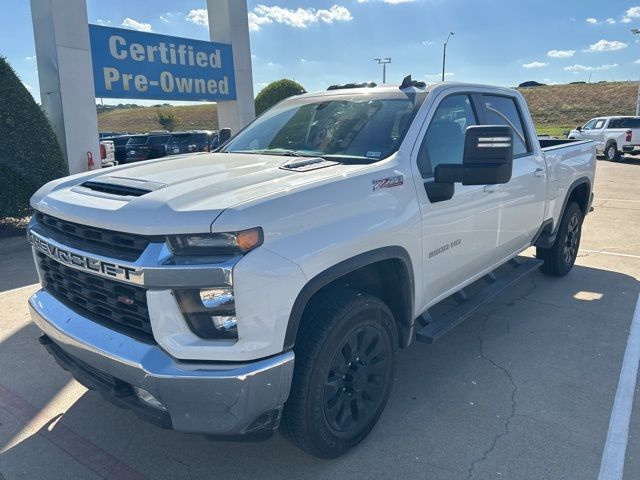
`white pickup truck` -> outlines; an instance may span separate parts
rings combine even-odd
[[[29,301],[33,320],[43,332],[41,343],[79,382],[162,427],[223,438],[263,438],[279,429],[295,444],[318,457],[336,457],[361,441],[375,425],[389,398],[398,352],[415,338],[430,343],[468,317],[470,313],[533,268],[558,277],[568,273],[576,258],[584,216],[590,211],[596,154],[592,141],[549,140],[542,149],[523,97],[516,90],[477,85],[449,83],[428,87],[407,77],[400,87],[333,87],[329,91],[293,97],[268,110],[214,153],[187,154],[71,176],[46,184],[31,199],[35,212],[28,232],[42,287]],[[459,303],[437,316],[443,299],[453,296]],[[524,259],[519,254],[533,245],[538,258]]]
[[[640,117],[622,116],[602,117],[594,118],[590,120],[582,126],[570,131],[568,135],[568,139],[579,139],[592,140],[595,142],[597,154],[602,155],[608,160],[613,161],[619,161],[624,153],[634,153],[640,150]]]

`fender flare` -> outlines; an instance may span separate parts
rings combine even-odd
[[[532,244],[537,247],[546,248],[550,248],[555,241],[558,229],[565,212],[569,199],[577,187],[585,184],[588,186],[587,205],[584,205],[585,215],[588,211],[591,200],[592,191],[591,182],[588,177],[580,177],[572,183],[568,189],[563,202],[558,221],[553,224],[548,220],[543,223],[541,227],[541,231],[537,234]]]
[[[367,266],[385,260],[399,260],[403,266],[409,284],[409,288],[403,300],[408,303],[408,318],[396,319],[399,323],[408,326],[406,330],[410,332],[413,321],[415,290],[415,283],[412,262],[407,250],[399,246],[387,246],[362,253],[342,261],[323,271],[307,282],[297,295],[290,314],[284,341],[284,350],[290,350],[294,346],[298,330],[306,305],[313,296],[324,287],[343,276]]]

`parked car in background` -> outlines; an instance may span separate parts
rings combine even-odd
[[[115,159],[119,164],[126,163],[126,155],[127,151],[126,147],[128,140],[134,135],[127,134],[125,135],[119,135],[111,137],[105,137],[104,140],[113,141],[115,149]]]
[[[118,165],[118,163],[115,157],[115,149],[114,142],[110,140],[101,140],[99,145],[100,153],[101,164],[103,168]]]
[[[126,163],[158,158],[165,156],[167,152],[166,146],[172,134],[164,132],[151,132],[148,134],[131,136],[126,145]]]
[[[206,152],[211,151],[212,148],[217,148],[218,144],[217,139],[217,132],[206,130],[192,130],[194,131],[176,132],[173,133],[167,145],[167,154],[172,155],[176,154],[200,152]]]
[[[569,132],[568,139],[575,139],[594,140],[598,155],[603,155],[607,160],[618,161],[621,157],[623,153],[632,153],[640,151],[640,117],[630,116],[611,116],[594,118],[583,125]]]
[[[126,132],[99,132],[99,139],[104,139],[108,137],[123,135]]]

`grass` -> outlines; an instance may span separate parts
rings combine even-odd
[[[177,130],[205,129],[210,130],[218,130],[218,124],[217,109],[215,104],[208,103],[184,106],[166,107],[147,107],[113,110],[98,114],[99,131],[112,131],[136,133],[142,133],[154,130],[161,130],[164,128],[158,123],[157,112],[172,113],[178,118]]]
[[[566,136],[565,133],[573,129],[577,125],[536,125],[536,130],[538,135],[547,135],[564,138]]]

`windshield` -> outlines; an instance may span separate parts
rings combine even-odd
[[[131,146],[132,145],[143,145],[147,143],[148,136],[144,135],[145,136],[139,136],[131,137],[128,141],[127,145]]]
[[[169,144],[176,145],[191,139],[192,134],[186,133],[184,134],[176,134],[172,135],[170,139]]]
[[[236,136],[225,148],[226,152],[265,153],[303,156],[318,156],[334,158],[339,160],[368,163],[388,157],[398,149],[418,109],[425,97],[426,93],[406,93],[394,92],[326,96],[288,99],[269,110]]]

